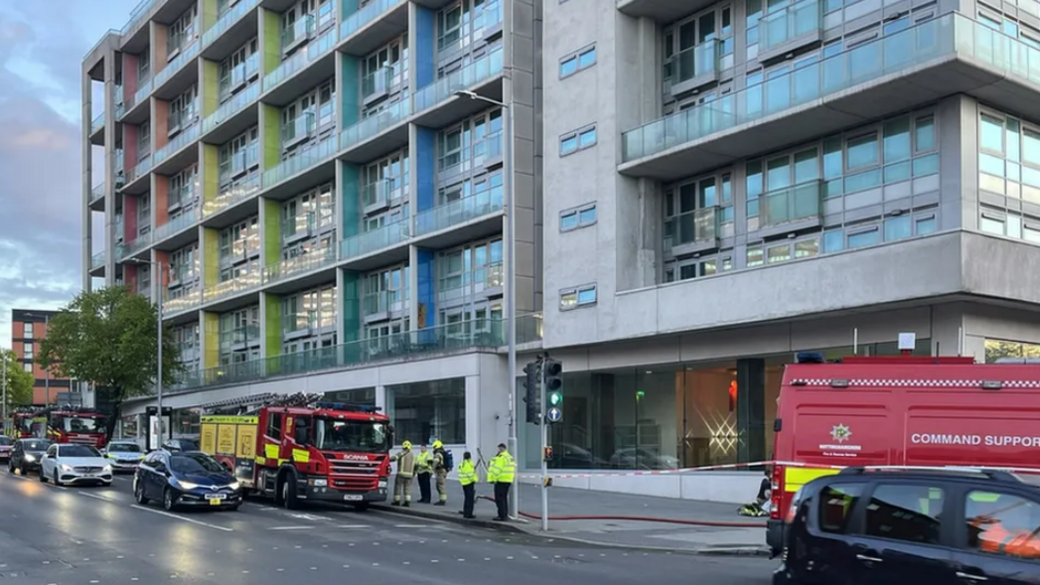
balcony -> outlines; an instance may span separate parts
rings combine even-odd
[[[759,214],[759,236],[766,237],[788,233],[803,229],[820,227],[823,208],[823,181],[817,180],[769,192],[761,196]]]
[[[194,289],[186,291],[177,291],[181,294],[177,297],[169,298],[170,293],[168,288],[164,293],[164,297],[162,305],[162,311],[165,318],[169,316],[198,308],[201,304],[202,298],[201,293],[201,289]]]
[[[197,281],[200,272],[199,263],[197,260],[191,264],[169,265],[167,270],[168,278],[168,288],[174,288],[183,286]]]
[[[760,17],[759,28],[761,32],[758,54],[759,61],[765,63],[785,56],[797,49],[823,41],[823,6],[819,0],[801,0],[801,1]]]
[[[114,120],[120,120],[124,115],[126,110],[126,106],[124,98],[124,87],[121,85],[116,85],[114,92],[114,101],[115,105]]]
[[[179,214],[164,224],[156,228],[153,233],[153,240],[157,244],[196,225],[201,220],[202,216],[200,207],[195,207],[189,211]],[[187,233],[184,238],[178,238],[175,242],[165,244],[164,248],[172,249],[176,249],[189,242],[197,239],[197,234],[191,233]],[[188,196],[194,196],[193,192]]]
[[[361,164],[397,148],[407,144],[407,128],[402,124],[411,113],[410,100],[404,98],[402,101],[389,105],[379,112],[355,124],[344,129],[339,136],[339,150],[344,152],[344,158],[350,162]],[[383,137],[379,142],[369,143],[367,149],[354,149],[362,144],[394,127],[399,127],[392,135]]]
[[[96,133],[104,127],[105,118],[105,114],[106,113],[102,112],[93,119],[91,123],[90,132],[92,135]]]
[[[213,26],[203,33],[201,41],[202,47],[205,48],[209,46],[224,33],[250,12],[259,4],[259,0],[240,0],[217,19]]]
[[[403,220],[370,231],[346,238],[341,243],[340,260],[344,261],[363,257],[378,251],[398,246],[408,241],[410,234],[410,225],[408,220]],[[407,257],[406,250],[403,257]]]
[[[128,21],[121,30],[121,35],[125,36],[129,33],[139,24],[155,5],[159,3],[162,0],[142,0],[132,11]]]
[[[286,314],[282,314],[282,333],[283,339],[287,340],[296,339],[313,335],[320,330],[318,312],[316,311],[299,311],[301,312]]]
[[[900,111],[904,111],[962,92],[1009,111],[1023,111],[1032,102],[1023,87],[1036,87],[1040,82],[1040,51],[954,12],[862,45],[787,74],[641,126],[623,134],[623,156],[619,171],[627,175],[671,181],[730,163],[736,158],[776,150]],[[746,133],[753,129],[753,139]]]
[[[307,351],[292,353],[184,373],[174,386],[179,390],[225,384],[240,384],[287,376],[296,376],[315,373],[325,370],[346,369],[391,361],[408,360],[449,352],[497,349],[504,344],[504,322],[496,319],[471,321],[459,324],[446,325]]]
[[[223,102],[230,98],[233,94],[243,88],[254,78],[259,76],[259,53],[255,53],[242,62],[235,66],[223,77],[218,80],[218,99]]]
[[[672,57],[669,64],[672,76],[670,90],[671,96],[677,96],[691,92],[704,86],[718,81],[720,60],[719,52],[721,44],[719,40],[712,40],[679,52]]]
[[[107,183],[103,181],[92,188],[88,204],[92,210],[98,210],[103,209],[103,205],[96,208],[96,204],[103,201],[107,192]]]
[[[491,168],[503,164],[503,136],[502,132],[496,132],[461,149],[457,159],[442,158],[438,168],[439,178],[443,181],[447,178],[457,175]]]
[[[361,190],[361,198],[363,211],[366,215],[374,213],[390,207],[392,201],[395,201],[404,197],[406,193],[406,186],[403,180],[399,178],[394,180],[388,179],[382,180],[363,186]]]
[[[219,332],[219,342],[221,350],[226,350],[243,349],[251,345],[258,345],[260,342],[260,325],[247,325],[245,326]]]
[[[376,70],[364,76],[361,81],[361,92],[363,105],[367,106],[388,96],[394,74],[392,67],[381,67]]]
[[[384,291],[365,294],[362,298],[361,311],[366,323],[381,321],[391,319],[391,313],[406,310],[408,305],[407,289],[402,290]]]
[[[315,212],[310,212],[290,218],[283,218],[280,225],[281,231],[281,237],[283,245],[293,243],[297,241],[311,237],[317,233],[317,218]]]
[[[501,74],[503,66],[503,51],[500,46],[491,53],[456,71],[452,72],[419,90],[413,95],[415,112],[419,113],[434,107],[448,99],[454,97],[456,92],[470,89],[497,75]],[[485,110],[488,104],[482,103],[480,108]]]
[[[152,164],[157,167],[168,158],[182,149],[197,141],[201,132],[201,125],[197,123],[193,124],[180,132],[176,137],[171,140],[164,146],[156,151],[152,158]]]
[[[264,268],[264,284],[273,284],[290,278],[294,276],[334,265],[338,259],[335,248],[326,248],[313,251],[294,258],[283,260],[273,265]]]
[[[296,49],[313,38],[316,31],[316,23],[314,15],[308,14],[302,16],[291,25],[283,29],[281,33],[281,49],[283,58],[291,53]]]
[[[484,5],[483,9],[473,18],[472,26],[475,39],[487,39],[496,35],[502,31],[503,17],[502,1],[494,1]]]
[[[719,244],[719,218],[717,206],[711,206],[681,214],[666,221],[665,226],[664,251],[675,256],[685,256],[717,248]]]
[[[260,189],[260,177],[258,176],[248,181],[237,184],[223,191],[213,200],[204,202],[203,207],[203,217],[207,218],[215,215],[257,194]]]
[[[151,244],[153,240],[153,235],[151,232],[139,235],[134,239],[124,243],[122,248],[121,259],[125,259],[133,256],[148,248]]]
[[[93,254],[91,258],[90,269],[92,271],[105,267],[106,257],[106,251],[103,251]]]
[[[214,286],[203,289],[202,299],[204,303],[208,303],[254,290],[260,285],[262,281],[261,274],[258,272],[254,274],[249,274],[221,282]]]
[[[334,62],[332,51],[336,44],[337,30],[334,26],[312,42],[308,43],[305,50],[299,50],[289,56],[272,71],[263,77],[263,92],[272,92],[284,81],[305,71],[296,82],[268,97],[264,100],[280,107],[285,105],[300,94],[302,88],[311,88],[334,73]]]
[[[200,48],[197,39],[192,39],[189,45],[182,48],[175,58],[167,63],[153,78],[153,87],[158,90],[178,73],[187,64],[193,61],[198,54]],[[163,97],[173,98],[184,89],[182,84],[178,84],[176,89],[168,90]],[[171,37],[171,41],[176,40]]]
[[[133,99],[126,106],[132,109],[137,105],[146,101],[151,94],[154,84],[154,79],[150,77],[142,80],[138,79],[138,88],[134,94]]]
[[[464,224],[471,223],[477,220],[493,214],[500,214],[503,209],[502,189],[498,187],[493,189],[418,212],[415,217],[415,236],[419,237]],[[500,229],[500,222],[496,222],[496,228]]]
[[[283,150],[288,150],[293,147],[310,139],[314,132],[316,120],[313,112],[304,112],[291,121],[282,125],[280,133],[281,144]]]
[[[203,120],[202,132],[207,134],[231,119],[237,114],[256,102],[260,94],[260,84],[254,84],[235,95],[229,100],[223,103],[211,114]],[[221,136],[211,138],[214,142],[221,143],[246,130],[255,120],[255,116],[244,117],[241,123],[236,124],[232,127],[222,128]],[[227,138],[222,140],[222,136]]]
[[[543,317],[541,312],[518,315],[516,321],[516,341],[518,345],[533,343],[540,343],[543,338]]]
[[[339,39],[344,42],[341,50],[350,55],[362,56],[370,53],[408,29],[408,2],[404,0],[374,0],[345,17],[339,28]],[[378,26],[372,24],[379,20]]]
[[[267,189],[316,165],[331,158],[336,152],[336,142],[334,134],[321,142],[297,152],[292,156],[270,169],[264,171],[262,183],[264,188]]]

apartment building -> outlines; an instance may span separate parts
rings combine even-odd
[[[106,168],[87,173],[84,208],[106,213],[107,234],[87,234],[83,256],[92,273],[164,300],[164,314],[183,337],[182,358],[198,368],[171,392],[172,405],[183,410],[265,391],[308,389],[387,407],[403,437],[489,449],[508,432],[502,301],[508,237],[502,197],[510,176],[516,197],[516,296],[521,363],[543,349],[565,364],[564,420],[550,430],[558,469],[660,469],[768,460],[782,367],[798,351],[869,355],[895,354],[898,333],[914,333],[920,355],[1033,355],[1040,340],[1039,289],[1029,270],[1040,242],[1040,116],[1033,108],[1040,86],[1040,2],[825,0],[558,0],[310,2],[166,0],[145,5],[120,33],[108,36],[84,63],[84,83],[106,83],[106,107],[83,106],[96,119],[83,141],[106,148]],[[675,494],[694,484],[745,498],[757,478],[712,476],[712,480],[664,475],[648,490]],[[521,465],[537,466],[540,444],[533,426],[520,425]],[[593,488],[639,490],[623,478],[575,479]],[[149,289],[154,266],[162,267],[161,292]],[[89,256],[95,236],[112,252]]]
[[[64,398],[71,402],[82,403],[75,397],[70,396],[72,385],[69,378],[58,377],[41,367],[39,361],[40,343],[46,336],[49,319],[55,315],[56,311],[39,310],[11,309],[11,328],[12,349],[22,368],[33,375],[34,381],[32,405],[46,405],[59,403],[59,398]]]

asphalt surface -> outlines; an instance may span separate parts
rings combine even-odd
[[[142,508],[133,501],[130,476],[119,476],[113,487],[61,487],[39,483],[35,475],[26,478],[0,471],[0,582],[22,585],[71,585],[133,583],[169,583],[225,585],[285,584],[287,580],[310,583],[350,581],[367,585],[454,585],[492,580],[496,585],[527,585],[531,582],[609,585],[625,585],[650,576],[656,585],[697,583],[756,585],[769,583],[773,560],[733,557],[706,557],[587,546],[489,529],[377,511],[359,512],[337,507],[314,507],[296,511],[282,510],[262,500],[250,500],[238,511],[188,511],[169,514],[153,504]]]

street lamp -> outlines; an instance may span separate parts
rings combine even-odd
[[[148,264],[152,267],[154,287],[154,292],[156,300],[157,315],[157,412],[159,423],[159,440],[161,444],[164,427],[163,420],[163,385],[162,372],[163,368],[162,359],[163,334],[161,276],[162,264],[157,261],[134,258],[128,258],[128,262],[140,265]]]
[[[515,285],[516,279],[515,254],[516,232],[516,208],[513,184],[514,165],[512,157],[513,141],[513,111],[509,104],[480,95],[468,90],[455,91],[456,96],[484,102],[504,109],[506,115],[504,137],[505,141],[504,164],[506,174],[504,184],[506,214],[508,222],[508,236],[505,243],[505,256],[508,268],[505,275],[505,292],[507,327],[507,342],[509,409],[510,413],[508,447],[509,451],[514,457],[518,456],[517,421],[516,399],[515,395],[517,374]],[[519,517],[518,489],[510,490],[509,505],[510,517]]]

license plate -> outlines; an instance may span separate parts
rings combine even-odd
[[[225,498],[226,498],[226,494],[209,494],[205,496],[208,501],[210,505],[220,505]]]
[[[362,501],[364,496],[360,495],[356,495],[348,494],[343,496],[344,501]]]

